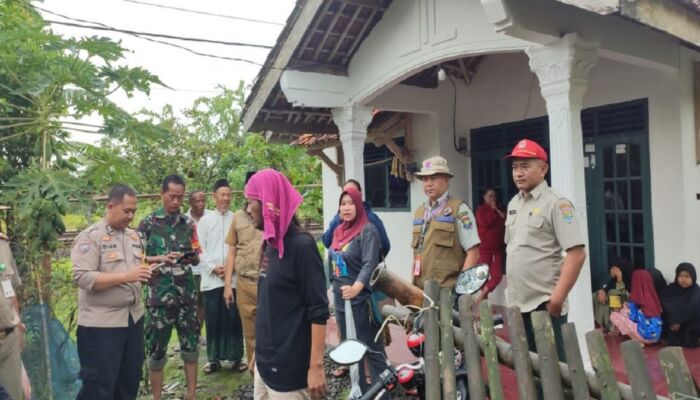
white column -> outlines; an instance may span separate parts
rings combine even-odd
[[[549,121],[551,180],[553,189],[570,199],[573,203],[581,224],[583,238],[588,251],[588,233],[581,119],[581,113],[584,94],[587,88],[589,71],[596,63],[598,56],[597,52],[598,44],[583,40],[573,32],[550,44],[526,50],[530,60],[530,68],[539,78],[541,93],[545,100]],[[569,321],[575,322],[581,348],[584,353],[584,362],[588,364],[584,333],[594,328],[590,265],[588,256],[579,277],[569,296]]]
[[[353,105],[349,105],[344,107],[331,109],[334,121],[339,130],[339,137],[342,145],[344,158],[344,179],[354,179],[361,183],[364,188],[364,159],[363,155],[364,147],[367,136],[367,128],[372,119],[372,112],[371,108],[364,107]]]

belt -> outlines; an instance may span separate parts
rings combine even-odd
[[[14,331],[15,327],[11,327],[3,330],[0,330],[0,340],[1,340],[5,339],[8,336]]]

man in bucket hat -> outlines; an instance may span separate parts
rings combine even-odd
[[[448,192],[450,179],[453,177],[444,158],[438,156],[427,159],[423,162],[421,171],[415,174],[422,179],[424,191],[428,197],[427,201],[416,210],[413,223],[413,235],[412,246],[414,250],[413,272],[413,284],[422,289],[425,281],[432,279],[437,280],[441,287],[454,288],[458,272],[476,265],[479,259],[479,240],[474,213],[461,199],[450,196]]]
[[[560,326],[567,322],[567,296],[576,281],[586,256],[583,239],[578,224],[578,220],[571,202],[548,187],[545,177],[548,171],[547,155],[544,149],[534,141],[524,139],[517,143],[507,158],[512,158],[512,177],[519,191],[508,204],[505,239],[507,246],[507,277],[508,281],[507,296],[509,306],[518,306],[522,313],[530,351],[536,351],[530,312],[546,310],[550,313],[560,360],[565,360]]]

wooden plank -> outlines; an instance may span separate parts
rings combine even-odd
[[[562,334],[567,363],[572,379],[572,383],[573,398],[576,400],[586,400],[590,398],[589,389],[579,345],[574,322],[570,322],[562,325]]]
[[[685,358],[681,347],[666,347],[658,352],[658,356],[660,363],[665,375],[671,397],[675,393],[689,396],[698,397],[697,389]]]
[[[519,396],[519,400],[536,400],[537,396],[532,369],[528,345],[522,315],[518,306],[507,308],[507,313],[509,332],[509,337],[512,345],[513,363],[515,368],[517,380]]]
[[[332,20],[318,45],[314,52],[312,59],[314,61],[319,61],[318,58],[322,50],[331,36],[330,34],[333,30],[337,23],[339,19],[343,14],[343,12],[346,6],[345,4],[342,4],[333,17]]]
[[[358,35],[356,39],[348,50],[347,54],[342,60],[341,64],[347,65],[349,61],[355,50],[363,40],[364,36],[369,28],[373,28],[373,20],[377,14],[383,12],[383,10],[373,9],[371,14],[367,18],[363,27]]]
[[[478,338],[474,329],[474,325],[473,300],[471,296],[461,296],[459,300],[459,309],[461,336],[464,344],[464,361],[468,379],[469,399],[485,399],[485,387],[482,374],[481,355]]]
[[[355,11],[351,18],[348,21],[342,32],[338,38],[336,43],[328,56],[328,60],[331,62],[333,61],[339,49],[342,44],[346,39],[351,28],[355,21],[358,17],[363,8],[359,6],[357,6]]]
[[[487,366],[490,395],[490,400],[503,400],[504,396],[500,371],[500,367],[496,345],[496,340],[493,322],[493,318],[490,306],[487,301],[480,302],[480,311],[481,333],[484,344],[484,353]]]
[[[622,343],[621,348],[624,362],[632,389],[633,395],[635,399],[656,399],[656,395],[652,383],[652,379],[646,366],[646,362],[641,345],[637,341],[629,340]]]
[[[439,399],[441,396],[440,363],[439,355],[440,347],[440,338],[438,316],[438,311],[436,307],[431,307],[423,312],[423,325],[426,342],[424,354],[425,368],[425,391],[427,399]],[[439,304],[439,285],[437,281],[433,280],[428,280],[424,285],[424,291],[427,296],[435,302],[435,306]],[[427,298],[424,302],[424,308],[432,305]]]
[[[440,288],[440,304],[441,342],[441,349],[443,357],[442,373],[443,377],[443,400],[456,400],[456,378],[455,365],[453,361],[455,347],[454,340],[452,319],[453,297],[451,288]]]
[[[564,400],[564,394],[559,365],[558,357],[550,314],[546,311],[537,311],[531,313],[532,323],[535,336],[536,346],[540,364],[540,374],[544,399],[549,400]]]
[[[600,395],[602,400],[621,400],[620,393],[616,384],[617,380],[602,332],[598,330],[594,330],[586,333],[586,340],[592,366],[594,369],[596,377],[599,383],[601,392]]]

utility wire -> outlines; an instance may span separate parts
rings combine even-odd
[[[220,14],[196,10],[189,9],[170,6],[146,2],[134,0],[123,0],[126,2],[168,9],[191,13],[224,18],[249,22],[274,25],[281,26],[285,24],[277,22],[254,19]]]
[[[104,31],[111,31],[135,35],[140,35],[153,37],[157,37],[194,42],[218,44],[232,46],[249,47],[266,49],[268,50],[273,48],[269,45],[239,42],[233,42],[207,39],[186,37],[164,34],[143,32],[107,27],[81,24],[69,22],[56,21],[45,19],[47,23],[62,25],[83,28]]]
[[[147,37],[140,34],[129,33],[129,35],[148,41],[165,45],[184,50],[196,55],[213,58],[247,63],[259,66],[263,65],[259,63],[248,59],[233,57],[221,56],[207,53],[203,53],[190,48],[173,43]],[[36,6],[33,6],[37,9],[49,14],[74,21],[98,25],[107,28],[113,28],[108,25],[99,22],[71,17]]]

